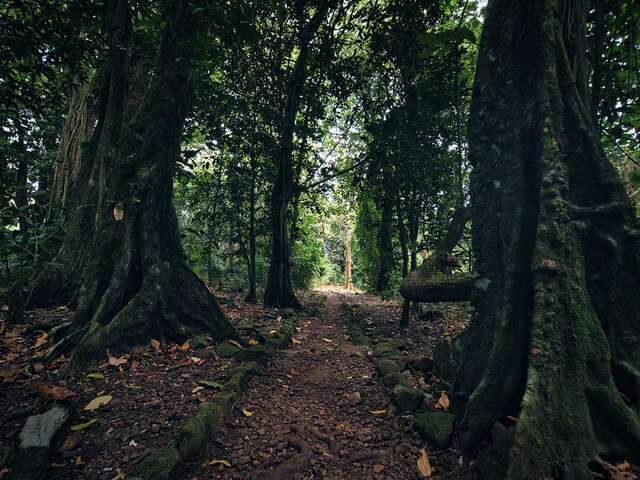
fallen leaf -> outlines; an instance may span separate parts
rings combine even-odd
[[[244,348],[238,341],[234,340],[228,340],[229,343],[239,348],[239,349],[243,349]]]
[[[384,465],[380,464],[374,464],[373,469],[374,473],[378,474],[382,472],[384,469],[385,468]]]
[[[625,460],[624,462],[616,465],[616,468],[621,471],[626,471],[630,470],[631,466],[628,461]]]
[[[222,384],[218,382],[206,380],[200,380],[195,383],[197,383],[205,387],[206,387],[218,389],[224,388]]]
[[[257,345],[258,343],[258,341],[252,338],[248,342],[249,345]]]
[[[107,351],[109,365],[116,367],[124,364],[128,362],[128,359],[124,357],[114,357]]]
[[[16,380],[21,370],[19,366],[10,366],[7,368],[5,368],[0,371],[0,376],[2,376],[4,382],[8,383],[13,382]]]
[[[87,422],[71,426],[70,429],[71,430],[75,432],[75,431],[79,431],[84,429],[92,425],[98,421],[97,419],[92,419],[88,421]]]
[[[442,392],[440,397],[437,402],[434,408],[446,410],[449,408],[450,402],[448,397],[445,392]]]
[[[75,396],[75,392],[72,391],[64,387],[55,385],[51,385],[39,382],[33,382],[31,385],[42,397],[58,401],[64,400]]]
[[[107,404],[111,401],[113,397],[110,395],[105,395],[97,397],[88,403],[84,408],[85,411],[92,411],[97,409]]]
[[[387,410],[385,409],[378,409],[374,410],[370,410],[370,413],[374,415],[383,415],[387,413]]]
[[[41,335],[36,338],[36,342],[33,347],[34,349],[38,348],[46,343],[47,343],[48,337],[48,333],[44,332]]]
[[[432,474],[433,471],[430,462],[426,449],[422,448],[420,451],[420,455],[417,461],[417,467],[420,474],[422,478],[429,478]]]
[[[333,341],[332,340],[327,338],[323,338],[323,342],[324,341],[328,343],[333,343]]]
[[[229,461],[222,459],[213,459],[208,462],[208,465],[222,465],[227,467],[231,467],[231,463]]]
[[[247,417],[251,417],[254,413],[246,409],[242,409],[242,413]]]
[[[190,342],[191,341],[187,340],[179,347],[181,349],[179,350],[185,351],[189,350],[190,346]]]
[[[81,438],[81,433],[80,435],[79,431],[75,431],[69,435],[66,439],[62,447],[63,450],[72,450],[76,448],[80,442]]]
[[[292,343],[295,344],[300,344],[301,342],[301,341],[294,337],[292,337]]]
[[[194,394],[200,391],[204,390],[205,387],[203,386],[197,386],[190,392],[193,394]]]
[[[161,347],[161,345],[159,341],[155,339],[151,339],[150,341],[150,345],[157,351],[159,351]]]
[[[105,378],[103,374],[99,373],[90,373],[86,375],[86,377],[97,380],[101,380]]]
[[[277,330],[272,330],[268,333],[272,334],[276,334],[277,332]]]
[[[123,207],[121,203],[117,203],[113,210],[113,215],[115,220],[118,221],[122,221],[124,217],[124,211]]]
[[[140,362],[137,360],[133,360],[131,364],[130,368],[132,371],[138,369],[140,366]]]
[[[198,357],[190,357],[189,359],[190,363],[195,365],[198,366],[199,366],[205,363],[205,360]]]

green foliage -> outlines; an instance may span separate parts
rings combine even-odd
[[[298,288],[309,288],[317,281],[321,280],[328,272],[328,262],[324,254],[321,227],[318,214],[309,213],[302,216],[298,224],[298,239],[294,242],[292,250],[292,266],[291,275],[293,285]]]

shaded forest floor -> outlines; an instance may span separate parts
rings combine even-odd
[[[187,464],[180,478],[201,479],[339,479],[346,478],[415,479],[419,474],[417,462],[426,452],[433,468],[431,479],[463,479],[456,437],[447,448],[439,448],[422,439],[414,427],[414,413],[400,411],[392,401],[392,390],[383,384],[373,362],[377,343],[391,342],[412,362],[431,356],[437,343],[462,331],[469,315],[464,304],[442,305],[419,320],[413,318],[409,329],[399,329],[400,304],[396,300],[384,301],[368,294],[355,294],[334,286],[303,294],[306,313],[296,316],[297,328],[291,344],[272,359],[262,374],[252,379],[223,426],[199,458]],[[99,369],[64,376],[65,360],[45,368],[42,358],[49,346],[46,325],[69,317],[66,308],[28,312],[26,326],[8,327],[1,323],[0,362],[2,429],[0,440],[0,460],[6,463],[15,447],[26,416],[44,411],[56,399],[71,407],[71,419],[52,447],[49,478],[123,479],[151,449],[169,444],[179,433],[181,426],[214,394],[227,373],[238,363],[234,356],[226,358],[204,339],[182,345],[160,346],[156,343],[117,358],[106,356]],[[291,314],[246,303],[228,294],[222,306],[245,339],[269,335]],[[421,410],[446,410],[439,402],[447,387],[439,378],[410,368],[406,369],[409,384],[438,394],[424,398]],[[373,341],[366,345],[356,345],[350,341],[350,323],[355,320],[365,325]],[[85,410],[94,398],[112,396],[108,403],[95,410]],[[0,479],[7,475],[6,465],[1,464]]]

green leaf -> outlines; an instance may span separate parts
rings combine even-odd
[[[90,373],[86,375],[87,377],[92,379],[101,380],[105,378],[103,374],[99,373]]]
[[[70,430],[75,431],[79,431],[89,427],[98,421],[97,419],[92,419],[88,421],[87,422],[75,425],[70,427]]]

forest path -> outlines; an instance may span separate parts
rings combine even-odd
[[[348,297],[332,291],[325,291],[326,303],[317,317],[299,318],[298,331],[289,349],[281,352],[267,367],[263,374],[253,379],[225,426],[216,436],[198,462],[190,465],[188,478],[261,479],[271,480],[298,479],[416,479],[416,460],[423,442],[411,427],[411,419],[393,413],[390,404],[390,392],[382,386],[369,357],[369,347],[355,346],[348,341],[345,329],[346,316],[340,303]],[[231,463],[231,468],[211,460],[225,460]]]

